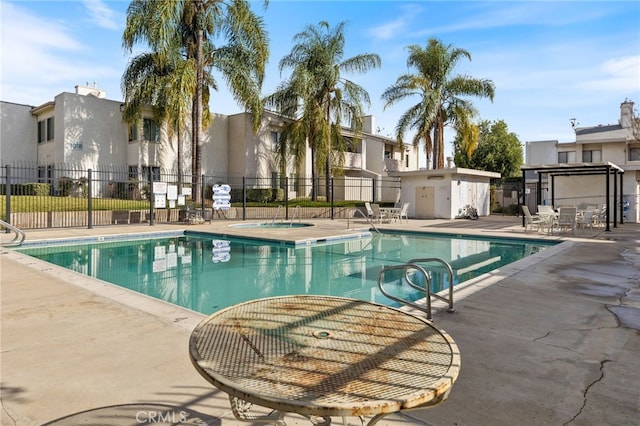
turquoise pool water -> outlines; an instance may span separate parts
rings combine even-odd
[[[349,297],[392,305],[393,303],[379,292],[377,284],[378,274],[383,267],[400,264],[414,258],[439,257],[450,263],[454,271],[454,283],[462,282],[531,255],[553,244],[535,241],[500,239],[483,239],[417,234],[384,234],[365,238],[315,244],[303,247],[251,239],[225,238],[209,235],[189,233],[174,237],[52,246],[24,247],[21,252],[54,264],[205,314],[251,299],[292,294],[317,294]],[[448,289],[449,275],[443,270],[434,269],[432,276],[432,292]],[[393,283],[392,276],[391,291],[415,300],[422,296]]]

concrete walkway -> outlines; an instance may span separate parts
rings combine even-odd
[[[379,425],[639,425],[640,413],[640,224],[624,224],[607,232],[576,234],[576,238],[540,237],[567,241],[488,275],[456,291],[456,313],[435,312],[434,321],[454,338],[462,353],[462,370],[448,401],[436,408],[391,416]],[[73,273],[7,249],[0,249],[2,326],[1,345],[2,425],[137,425],[141,424],[238,425],[229,410],[228,399],[198,375],[188,358],[188,337],[201,315]],[[385,224],[380,227],[438,232],[519,237],[539,237],[534,233],[524,234],[518,218],[491,217],[473,221],[411,221],[407,224]],[[123,225],[92,229],[62,229],[28,231],[28,240],[65,238],[120,233],[135,233],[185,228],[172,226]],[[310,228],[287,231],[287,239],[320,238],[368,227],[365,222],[323,221]],[[231,234],[226,222],[187,228]],[[251,231],[252,235],[279,237],[282,230]],[[303,418],[289,415],[287,425],[309,424]],[[361,424],[353,417],[348,424]]]

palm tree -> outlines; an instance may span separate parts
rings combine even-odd
[[[473,115],[468,111],[463,111],[458,114],[458,119],[455,126],[456,136],[453,142],[454,148],[454,152],[455,164],[460,167],[471,168],[472,166],[472,156],[478,147],[480,136],[480,129],[478,125],[472,122]]]
[[[123,38],[123,46],[130,51],[136,42],[146,41],[153,51],[166,55],[166,51],[175,47],[178,42],[188,61],[194,59],[196,66],[196,80],[192,95],[192,170],[194,187],[200,187],[201,161],[201,133],[209,115],[209,89],[217,89],[217,84],[211,73],[215,69],[221,73],[236,100],[252,113],[254,132],[258,127],[261,119],[262,107],[260,92],[269,51],[267,37],[263,22],[251,9],[249,0],[133,0],[128,9],[127,22]],[[226,45],[216,46],[213,41],[226,40]],[[195,191],[197,203],[201,192]]]
[[[169,135],[173,134],[177,135],[177,159],[178,191],[182,190],[184,172],[183,168],[184,164],[183,144],[182,137],[187,125],[195,80],[196,71],[195,60],[184,60],[180,54],[179,47],[167,52],[173,56],[164,56],[160,53],[148,52],[137,55],[130,62],[122,78],[121,88],[125,96],[125,108],[123,112],[124,119],[130,123],[136,123],[141,117],[142,108],[146,105],[151,105],[157,120],[168,123]]]
[[[331,178],[334,161],[334,149],[338,151],[337,161],[340,166],[343,162],[345,145],[342,134],[342,120],[348,122],[356,135],[362,132],[364,112],[363,104],[371,104],[367,91],[352,81],[343,77],[343,73],[363,73],[371,69],[380,67],[381,61],[377,54],[360,54],[343,60],[345,40],[345,23],[343,22],[332,28],[325,20],[315,26],[309,25],[293,38],[294,44],[290,53],[284,56],[279,63],[280,72],[286,69],[293,70],[289,80],[280,85],[277,92],[267,98],[267,103],[293,120],[283,134],[283,143],[290,143],[291,152],[299,153],[301,145],[308,141],[311,148],[312,162],[313,200],[317,198],[316,181],[318,174],[318,164],[324,162],[327,199],[331,197]],[[287,150],[280,148],[280,156]]]
[[[471,59],[471,55],[466,50],[443,44],[438,39],[430,38],[425,49],[417,45],[408,45],[409,55],[407,62],[408,67],[417,69],[417,74],[402,74],[394,84],[383,92],[382,98],[385,102],[385,108],[407,98],[418,96],[420,101],[402,114],[396,127],[396,137],[401,145],[405,134],[410,128],[416,131],[413,141],[414,145],[424,141],[427,160],[433,153],[433,169],[444,168],[444,127],[449,124],[455,125],[462,115],[472,115],[473,107],[470,101],[460,98],[464,96],[487,97],[493,102],[495,87],[491,80],[473,78],[463,75],[453,75],[454,69],[460,59],[464,58]]]

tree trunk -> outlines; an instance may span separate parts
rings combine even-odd
[[[177,138],[177,168],[178,180],[177,178],[178,193],[181,194],[183,187],[183,176],[184,172],[183,167],[184,156],[183,141],[183,137],[182,130],[180,125],[178,125]]]
[[[325,187],[326,201],[329,202],[332,197],[331,191],[332,163],[332,127],[330,121],[330,103],[328,100],[326,110],[326,124],[329,128],[327,145],[325,179]]]
[[[316,153],[315,148],[311,145],[311,151],[312,173],[312,178],[311,201],[317,201],[318,191],[317,187],[317,183],[318,171],[316,161]]]
[[[196,184],[192,190],[195,196],[194,200],[197,204],[201,202],[201,193],[200,189],[201,185],[200,179],[201,171],[201,141],[200,141],[202,129],[202,105],[204,78],[203,40],[203,30],[199,27],[197,31],[196,50],[197,72],[197,78],[195,100],[195,122],[193,123],[194,131],[193,137],[194,141],[193,145],[195,150],[193,154],[195,158],[193,172]],[[201,14],[205,11],[199,11]]]

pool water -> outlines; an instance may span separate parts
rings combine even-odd
[[[24,247],[21,252],[57,265],[205,314],[248,300],[265,297],[300,294],[328,295],[349,297],[396,306],[380,292],[377,285],[378,275],[383,267],[405,263],[410,259],[436,257],[444,259],[452,265],[455,285],[540,251],[553,243],[522,240],[496,239],[478,239],[418,234],[384,234],[366,238],[314,244],[303,247],[251,239],[225,238],[209,235],[188,233],[182,236],[163,238],[53,246]],[[447,271],[435,268],[432,273],[431,291],[436,292],[448,288],[449,279]],[[424,295],[401,285],[399,276],[395,282],[391,276],[391,292],[416,300]]]

